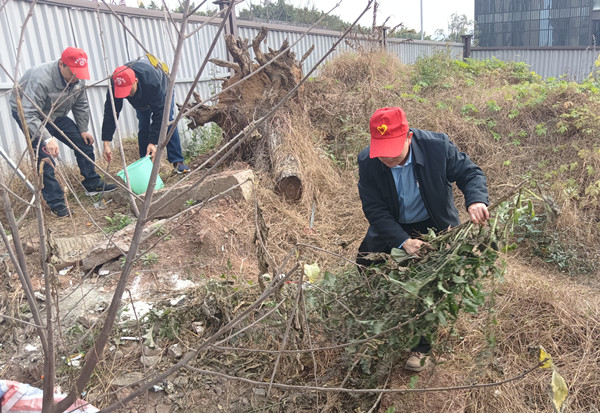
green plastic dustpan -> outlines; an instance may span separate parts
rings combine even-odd
[[[129,165],[126,167],[129,178],[131,181],[131,189],[135,194],[140,195],[146,192],[149,182],[153,166],[150,156],[146,156]],[[155,191],[164,187],[164,184],[160,176],[157,176],[155,187]],[[125,174],[125,170],[121,170],[117,174],[123,181],[127,182]]]

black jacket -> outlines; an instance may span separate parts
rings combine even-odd
[[[464,195],[467,206],[477,202],[489,204],[489,200],[485,176],[480,168],[472,162],[466,154],[459,151],[446,134],[414,129],[410,129],[413,133],[411,144],[412,158],[414,174],[425,206],[437,229],[441,230],[459,224],[459,216],[454,201],[451,183],[455,182]],[[364,241],[369,252],[390,252],[392,248],[396,248],[410,237],[399,223],[399,201],[394,179],[390,168],[385,165],[377,158],[369,158],[369,146],[358,155],[359,175],[358,187],[364,213],[370,225]]]
[[[137,90],[134,96],[120,99],[115,98],[115,110],[118,118],[123,105],[123,99],[127,99],[132,106],[138,111],[150,110],[152,114],[149,137],[148,138],[151,143],[157,144],[161,127],[167,89],[168,81],[167,75],[159,68],[155,67],[145,60],[140,60],[133,63],[125,64],[134,71],[138,82]],[[108,91],[104,107],[104,115],[102,127],[102,141],[111,141],[116,128],[115,121],[113,115],[111,101]]]

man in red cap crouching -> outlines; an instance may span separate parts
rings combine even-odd
[[[170,107],[165,107],[169,79],[161,66],[152,64],[148,59],[143,58],[116,68],[112,76],[112,85],[114,97],[114,109],[118,119],[123,106],[123,100],[127,99],[136,111],[139,129],[138,138],[139,154],[140,158],[150,155],[154,161],[164,110],[169,111],[169,121],[174,120],[174,99],[172,99]],[[173,166],[175,172],[179,174],[190,172],[190,168],[185,164],[182,152],[179,133],[176,125],[171,125],[168,130],[174,129],[171,137],[166,146],[168,160]],[[110,158],[111,154],[110,142],[116,129],[116,123],[111,102],[110,93],[107,91],[102,128],[102,139],[104,143],[104,154]]]
[[[90,79],[87,55],[82,49],[68,47],[62,52],[61,59],[30,68],[19,81],[17,90],[21,101],[24,114],[24,121],[28,128],[34,150],[38,148],[37,157],[38,165],[45,159],[49,160],[43,166],[43,182],[42,195],[52,212],[60,218],[72,215],[65,202],[64,192],[56,179],[54,171],[54,158],[60,154],[57,140],[74,150],[75,155],[80,172],[84,178],[82,182],[86,195],[93,196],[103,191],[108,192],[115,190],[117,185],[103,182],[95,170],[94,159],[94,139],[88,130],[89,118],[89,107],[85,89],[85,79]],[[17,100],[14,91],[10,99],[11,113],[23,131],[22,121],[18,114]],[[74,121],[67,116],[70,111],[73,115]],[[75,147],[86,155],[81,154]]]
[[[358,155],[359,175],[358,187],[364,213],[370,225],[358,253],[357,264],[367,266],[373,263],[364,256],[371,252],[390,253],[392,248],[403,248],[407,253],[418,255],[425,242],[417,238],[431,228],[438,231],[460,224],[452,190],[452,183],[456,183],[464,195],[468,213],[472,222],[483,225],[489,220],[489,199],[485,176],[480,168],[464,153],[459,151],[446,134],[410,128],[404,111],[398,107],[386,108],[376,110],[370,121],[371,144]],[[406,370],[421,371],[426,367],[426,355],[432,346],[422,337],[420,343],[414,348],[405,366]]]

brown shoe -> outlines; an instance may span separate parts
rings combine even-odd
[[[429,365],[429,357],[422,353],[416,352],[411,352],[409,357],[404,367],[405,370],[416,372],[420,372],[426,369]]]

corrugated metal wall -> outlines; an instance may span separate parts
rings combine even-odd
[[[88,94],[91,111],[90,129],[97,141],[97,150],[101,147],[99,143],[104,103],[108,83],[107,78],[117,66],[144,55],[144,50],[102,3],[98,7],[101,13],[96,12],[97,3],[79,0],[47,1],[36,4],[32,18],[25,27],[17,78],[28,68],[45,62],[58,59],[63,49],[69,46],[81,47],[89,54],[91,79]],[[25,148],[24,138],[10,114],[8,104],[9,96],[13,83],[17,49],[22,27],[32,3],[26,0],[9,0],[0,12],[0,32],[3,39],[0,43],[0,63],[11,75],[7,75],[4,70],[0,70],[0,121],[3,127],[0,142],[3,147],[15,160]],[[116,6],[112,7],[146,49],[172,66],[176,38],[176,28],[165,20],[163,12]],[[316,48],[302,65],[307,72],[331,47],[339,37],[339,31],[314,30],[303,36],[306,29],[282,25],[267,24],[269,31],[266,47],[279,47],[286,38],[291,43],[298,42],[292,49],[300,59],[313,44]],[[185,42],[178,72],[175,93],[177,103],[183,101],[218,29],[214,22],[202,28]],[[447,45],[433,42],[401,42],[391,38],[388,42],[388,49],[399,56],[406,63],[413,63],[418,57],[429,55],[440,48],[450,48],[453,56],[459,57],[463,52],[460,44]],[[220,86],[219,78],[229,75],[225,69],[208,63],[196,91],[204,98],[210,97]],[[125,137],[137,134],[137,121],[134,110],[126,103],[118,126]],[[237,20],[239,36],[253,40],[262,24]],[[227,54],[222,35],[211,57],[226,60]],[[191,20],[188,32],[200,27],[206,18],[194,16]],[[62,150],[62,157],[68,163],[74,162],[72,151]],[[330,57],[349,49],[348,45],[342,42]],[[185,120],[179,125],[184,130]]]
[[[387,42],[387,50],[398,56],[403,63],[408,64],[414,64],[419,58],[433,55],[434,53],[441,52],[447,52],[452,57],[456,59],[461,59],[463,55],[463,45],[460,43],[449,43],[426,41],[411,40],[409,41],[391,38]]]
[[[25,148],[24,138],[10,114],[8,102],[14,76],[20,77],[27,68],[48,61],[58,59],[62,50],[69,45],[85,49],[90,59],[91,79],[88,94],[91,111],[91,132],[99,140],[108,76],[117,66],[144,55],[143,49],[104,5],[99,4],[100,14],[96,10],[97,3],[82,0],[48,1],[37,5],[25,29],[17,73],[15,70],[16,54],[23,24],[31,6],[29,0],[9,0],[0,11],[0,65],[0,122],[3,127],[0,136],[0,144],[15,160]],[[594,50],[514,49],[481,50],[473,47],[471,57],[477,59],[496,58],[507,61],[522,61],[529,64],[535,72],[545,77],[566,75],[568,79],[580,81],[593,71],[598,52]],[[163,12],[116,6],[112,7],[146,49],[172,66],[177,28],[166,20]],[[299,40],[293,49],[299,59],[313,44],[316,48],[303,64],[305,72],[314,66],[339,37],[340,33],[318,29],[304,35],[306,29],[284,25],[264,24],[270,29],[265,47],[279,47],[286,38],[292,44]],[[177,76],[175,96],[177,102],[183,101],[219,27],[214,23],[203,27],[185,42]],[[441,50],[458,59],[462,57],[462,44],[421,41],[407,41],[391,38],[387,42],[387,49],[407,64],[414,64],[418,58],[431,55]],[[220,78],[229,75],[225,69],[208,63],[196,91],[205,99],[219,89]],[[136,135],[137,127],[135,113],[129,105],[125,105],[119,125],[124,136]],[[253,40],[262,24],[237,20],[239,36]],[[222,35],[211,57],[226,60],[227,53]],[[193,16],[188,27],[188,33],[201,26],[207,19]],[[350,49],[344,41],[330,57]],[[63,151],[65,162],[75,162],[71,151]],[[368,40],[359,40],[364,47],[372,47]],[[185,120],[179,125],[184,130]]]
[[[496,58],[503,61],[507,61],[524,62],[530,65],[531,69],[544,78],[565,76],[565,80],[581,81],[585,79],[591,72],[595,71],[595,61],[598,59],[600,51],[589,49],[504,49],[488,50],[490,49],[479,50],[474,47],[471,51],[471,58],[476,59],[487,59]]]
[[[100,136],[104,104],[108,83],[107,78],[115,67],[144,55],[144,51],[131,34],[127,33],[116,17],[106,9],[98,14],[95,9],[95,3],[83,1],[67,1],[60,4],[38,3],[30,20],[25,28],[18,69],[17,79],[30,67],[59,58],[63,49],[69,46],[79,47],[87,52],[90,63],[90,79],[87,83],[90,87],[87,93],[91,109],[90,130],[96,139],[96,149],[101,149]],[[11,116],[8,102],[13,83],[17,50],[23,24],[31,6],[31,1],[11,0],[0,12],[0,62],[4,69],[0,69],[0,121],[3,126],[0,141],[1,147],[16,160],[26,147],[22,133]],[[174,27],[166,22],[163,13],[115,6],[114,8],[142,45],[171,66],[176,42],[176,32]],[[177,76],[175,96],[177,102],[182,102],[187,94],[219,26],[207,25],[185,41]],[[213,94],[220,84],[218,78],[228,75],[224,69],[209,63],[196,91],[204,98]],[[120,118],[119,127],[124,137],[137,134],[137,121],[134,110],[126,104]],[[220,39],[213,56],[222,59],[226,56],[225,42]],[[65,162],[75,163],[72,151],[63,148],[61,157]],[[202,22],[197,19],[188,25],[188,34],[201,26]],[[179,125],[185,130],[185,120]]]
[[[47,1],[37,4],[25,29],[19,62],[17,78],[28,68],[47,61],[56,60],[66,46],[82,47],[89,55],[91,74],[88,93],[91,110],[91,132],[99,140],[108,77],[115,67],[144,55],[144,50],[104,4],[81,0]],[[0,121],[3,127],[0,136],[0,144],[15,160],[24,149],[25,141],[9,111],[8,102],[15,74],[16,55],[22,28],[32,3],[28,0],[9,0],[0,11],[0,35]],[[504,50],[484,51],[473,48],[472,57],[478,59],[495,57],[499,59],[524,61],[544,77],[566,74],[573,79],[580,80],[592,70],[598,52],[582,50],[526,50],[512,51]],[[262,25],[270,29],[265,47],[279,47],[286,38],[292,44],[299,40],[292,49],[300,59],[313,44],[316,48],[303,64],[305,73],[315,65],[339,37],[339,31],[313,30],[305,35],[306,29],[287,25],[261,24],[238,20],[238,34],[244,38],[253,39]],[[149,51],[172,66],[177,27],[166,20],[163,12],[117,6],[112,6],[119,17]],[[183,101],[218,29],[215,22],[203,27],[185,42],[177,76],[175,95],[177,103]],[[453,57],[462,58],[462,44],[421,41],[407,41],[391,38],[387,40],[387,49],[407,64],[413,64],[418,58],[431,55],[441,50],[446,51]],[[221,78],[229,74],[225,69],[209,63],[206,68],[196,89],[202,98],[210,97],[219,87]],[[125,104],[119,125],[124,137],[137,134],[137,120],[133,109]],[[211,58],[226,60],[227,56],[224,39],[221,35]],[[188,33],[202,26],[207,18],[192,16]],[[351,48],[343,41],[329,58]],[[75,162],[71,151],[62,150],[66,162]],[[364,39],[359,42],[366,48],[374,46]],[[185,120],[179,125],[184,130]]]

